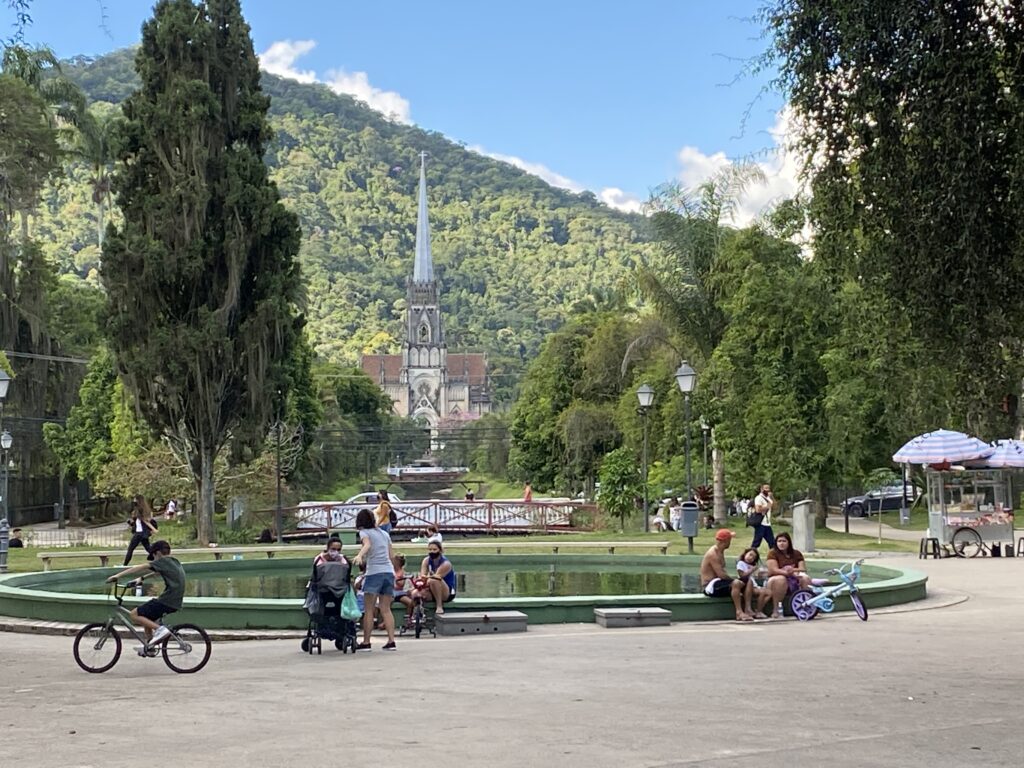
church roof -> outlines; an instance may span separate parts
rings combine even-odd
[[[427,192],[425,176],[425,153],[421,153],[421,162],[417,224],[415,244],[415,255],[413,283],[428,283],[434,280],[431,250],[429,222],[427,203]]]
[[[402,364],[402,356],[395,354],[390,355],[372,354],[362,355],[361,366],[364,372],[376,382],[380,384],[399,383]]]
[[[467,383],[471,385],[486,385],[487,367],[486,355],[481,353],[449,353],[447,357],[448,381],[454,383]]]

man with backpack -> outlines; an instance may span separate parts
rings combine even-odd
[[[760,486],[759,491],[753,502],[753,511],[748,514],[747,524],[754,529],[754,537],[751,547],[756,549],[763,539],[771,550],[775,547],[775,538],[771,524],[771,517],[774,505],[774,501],[770,484],[765,483]]]

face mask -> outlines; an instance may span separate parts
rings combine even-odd
[[[340,560],[342,555],[340,551],[331,550],[326,553],[329,560],[336,561]]]
[[[438,559],[443,555],[439,552],[429,552],[429,557],[432,559]]]

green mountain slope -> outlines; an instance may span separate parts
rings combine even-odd
[[[263,83],[272,100],[271,113],[276,135],[267,159],[286,204],[299,214],[305,235],[301,257],[307,285],[309,328],[316,352],[332,361],[354,363],[362,351],[395,351],[400,341],[406,277],[412,273],[419,152],[429,153],[427,174],[435,267],[443,285],[443,304],[450,347],[488,351],[495,371],[498,396],[508,396],[524,361],[533,356],[545,334],[561,326],[568,314],[605,300],[611,290],[625,285],[635,265],[651,252],[644,219],[607,209],[589,193],[579,195],[560,190],[509,165],[480,156],[434,132],[390,122],[361,103],[319,85],[300,84],[264,74]],[[61,268],[85,276],[96,265],[95,216],[83,168],[72,168],[69,177],[54,187],[35,230]],[[96,102],[118,102],[130,93],[135,83],[131,50],[122,50],[95,60],[75,59],[65,69]]]

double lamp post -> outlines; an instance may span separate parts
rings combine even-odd
[[[648,413],[654,401],[655,392],[649,385],[644,384],[637,389],[639,411],[643,421],[642,471],[643,483],[643,516],[645,533],[650,531],[648,480]],[[686,492],[688,500],[692,492],[692,485],[690,455],[690,394],[694,389],[696,381],[696,371],[684,360],[676,371],[675,380],[684,397],[685,447],[686,477]]]

